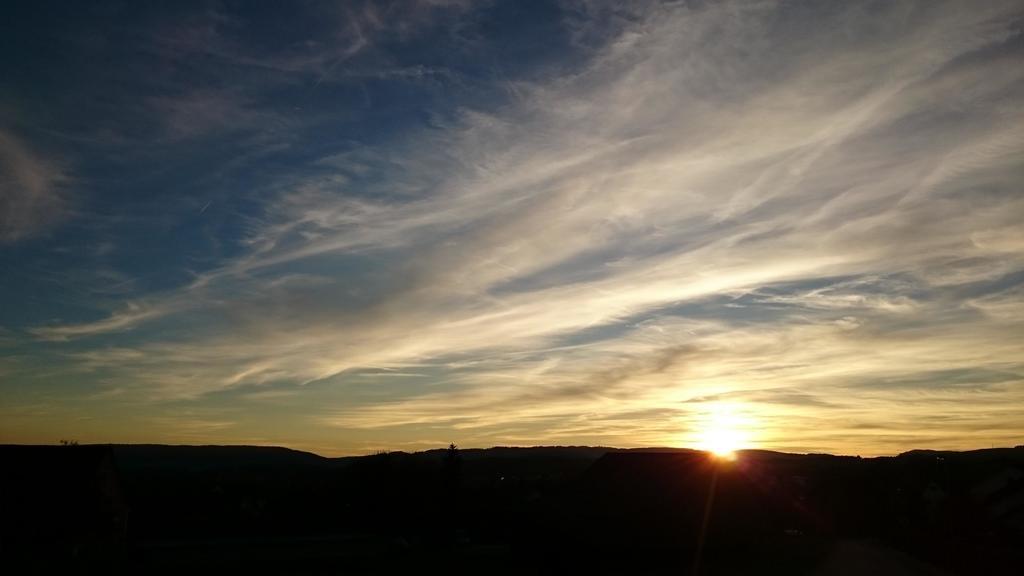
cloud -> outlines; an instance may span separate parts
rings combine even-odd
[[[124,310],[117,312],[99,321],[75,325],[68,324],[48,327],[37,327],[30,330],[31,333],[44,340],[58,341],[104,333],[129,329],[149,319],[159,317],[168,313],[169,303],[165,302],[159,307],[147,307],[130,301]]]
[[[366,74],[368,69],[375,69],[374,75],[381,75],[382,69],[375,60],[381,50],[381,44],[411,39],[437,27],[439,23],[452,23],[467,14],[486,6],[486,2],[396,0],[384,2],[367,1],[349,2],[341,5],[321,4],[311,11],[283,7],[273,17],[292,24],[288,43],[279,44],[268,38],[252,38],[245,35],[247,17],[217,9],[196,12],[163,25],[154,36],[150,49],[173,61],[185,61],[199,57],[210,58],[237,71],[248,69],[262,73],[264,80],[267,72],[279,75],[276,82],[306,80],[313,87],[329,82]],[[417,76],[425,70],[421,66],[408,69],[383,69],[384,74],[393,73]]]
[[[374,377],[380,395],[351,396],[342,408],[315,414],[320,425],[398,435],[403,428],[448,427],[483,442],[600,438],[630,444],[671,443],[690,438],[699,421],[690,398],[719,397],[742,404],[764,427],[763,443],[778,447],[826,449],[834,441],[861,451],[954,432],[916,424],[925,415],[965,414],[964,432],[993,410],[1020,423],[1020,379],[950,384],[949,374],[1018,374],[1023,352],[1002,314],[1020,318],[1016,288],[964,295],[969,288],[1010,282],[1024,267],[1021,195],[1024,69],[1009,43],[1021,15],[1013,3],[794,6],[789,4],[728,2],[701,6],[646,4],[624,23],[573,30],[588,56],[572,73],[513,83],[514,99],[490,109],[468,108],[429,130],[415,130],[383,149],[332,150],[268,186],[261,212],[247,220],[240,254],[197,276],[188,286],[132,300],[99,321],[34,329],[47,340],[96,338],[136,329],[137,342],[68,353],[71,364],[149,398],[189,398],[256,387],[293,386],[312,396],[323,386],[349,387],[363,370],[414,370],[431,380]],[[900,424],[903,434],[881,439],[863,426],[886,419]],[[922,377],[933,383],[907,406],[905,383]],[[828,417],[848,436],[819,432]],[[308,69],[332,73],[323,61]],[[629,418],[645,412],[661,419]]]
[[[150,107],[163,122],[167,140],[174,142],[214,134],[222,134],[238,131],[250,131],[262,128],[266,128],[278,119],[267,113],[262,113],[254,109],[245,97],[226,90],[198,90],[186,94],[154,97],[150,103]]]
[[[69,213],[65,187],[69,179],[64,169],[54,161],[45,159],[32,151],[18,138],[6,131],[0,131],[0,244],[9,244],[41,234],[50,229],[66,217]]]

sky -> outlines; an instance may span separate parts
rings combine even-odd
[[[968,449],[1021,444],[1024,434],[1024,7],[1017,1],[825,2],[797,1],[678,2],[357,0],[345,2],[9,2],[0,21],[0,443],[123,442],[280,445],[332,455],[459,446],[528,445],[697,446],[723,433],[742,447],[870,455],[920,448]]]

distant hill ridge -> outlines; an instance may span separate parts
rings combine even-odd
[[[360,461],[386,458],[394,460],[429,461],[442,459],[447,454],[447,447],[415,452],[396,451],[365,455],[326,457],[314,453],[278,446],[222,445],[109,444],[93,444],[80,447],[99,446],[111,447],[118,465],[134,468],[162,467],[180,467],[193,468],[290,466],[341,467]],[[595,461],[607,453],[701,453],[694,449],[665,447],[621,448],[602,446],[556,446],[527,447],[505,446],[459,449],[459,456],[466,461],[482,460],[546,459]],[[985,459],[1018,455],[1024,450],[1024,446],[960,451],[918,449],[907,451],[895,456],[868,457],[863,460],[894,458],[931,458],[954,457]],[[740,451],[740,455],[747,458],[856,457],[827,454],[799,454],[756,449]],[[27,445],[0,445],[0,449],[5,450],[31,447]],[[75,449],[73,447],[47,446],[47,448]]]

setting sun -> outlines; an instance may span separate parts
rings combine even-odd
[[[718,405],[711,409],[704,417],[697,438],[697,448],[707,451],[719,458],[726,459],[733,459],[737,450],[749,447],[750,439],[750,425],[749,418],[743,416],[734,406],[724,405]]]
[[[735,431],[723,430],[715,430],[710,433],[707,442],[703,448],[710,452],[716,457],[724,459],[731,459],[735,458],[735,451],[739,445],[736,439],[736,435]]]

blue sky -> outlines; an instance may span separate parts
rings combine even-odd
[[[1024,11],[1017,2],[472,2],[408,2],[14,3],[4,7],[0,42],[0,440],[279,444],[333,454],[459,445],[535,444],[696,445],[724,421],[745,445],[788,450],[882,454],[918,447],[970,448],[1014,444],[1024,435],[1024,43]]]

